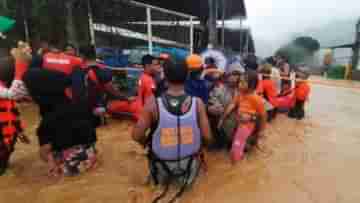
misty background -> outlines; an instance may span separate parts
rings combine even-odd
[[[248,18],[245,24],[250,27],[255,41],[257,55],[262,56],[268,56],[273,54],[278,48],[299,36],[306,35],[316,38],[320,43],[322,47],[332,46],[342,44],[354,42],[355,23],[360,16],[360,0],[245,0],[248,13]]]

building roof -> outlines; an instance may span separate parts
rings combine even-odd
[[[208,0],[153,0],[137,0],[137,1],[153,5],[171,10],[188,14],[199,17],[203,19],[207,19],[208,17],[209,11],[209,7]],[[226,18],[228,19],[237,16],[241,16],[246,17],[246,9],[245,5],[244,0],[225,0],[226,2],[226,14],[227,12]],[[221,4],[220,2],[219,8],[220,14],[221,12]]]

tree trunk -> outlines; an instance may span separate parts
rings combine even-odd
[[[72,44],[77,47],[78,47],[77,44],[76,29],[74,25],[73,12],[74,1],[72,0],[68,0],[65,2],[66,14],[66,29],[68,42]]]
[[[7,0],[2,0],[2,5],[5,10],[8,10],[8,5]]]

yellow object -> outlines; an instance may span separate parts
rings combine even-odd
[[[191,55],[186,58],[186,63],[190,71],[191,70],[197,70],[202,69],[203,65],[203,60],[201,56],[194,54]]]
[[[325,49],[325,54],[323,63],[325,64],[323,65],[331,65],[333,61],[333,53],[331,49],[327,49],[326,51]]]
[[[350,80],[352,76],[351,77],[352,73],[352,65],[350,64],[346,64],[345,66],[345,70],[344,79],[346,80]]]

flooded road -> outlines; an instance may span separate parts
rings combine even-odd
[[[290,120],[286,117],[281,115],[267,129],[266,136],[261,142],[261,149],[252,153],[236,165],[232,166],[226,152],[207,153],[208,171],[201,174],[193,188],[185,193],[180,202],[189,203],[217,203],[221,202],[232,203],[261,203],[265,202],[274,203],[349,203],[360,202],[360,192],[358,192],[358,174],[360,170],[360,103],[360,92],[356,85],[348,84],[352,88],[335,87],[320,85],[314,85],[310,102],[307,106],[307,115],[304,121]],[[159,190],[146,185],[146,181],[148,173],[144,151],[130,139],[131,122],[111,121],[109,125],[99,129],[99,149],[101,161],[97,169],[80,177],[56,180],[47,178],[46,173],[46,165],[39,160],[37,141],[34,134],[37,126],[37,110],[32,106],[23,106],[23,113],[27,123],[27,130],[33,141],[31,145],[18,144],[8,173],[0,179],[0,202],[23,203],[73,203],[116,203],[120,202],[143,203],[149,203]],[[175,195],[172,189],[167,195]],[[342,86],[348,83],[340,82]]]

